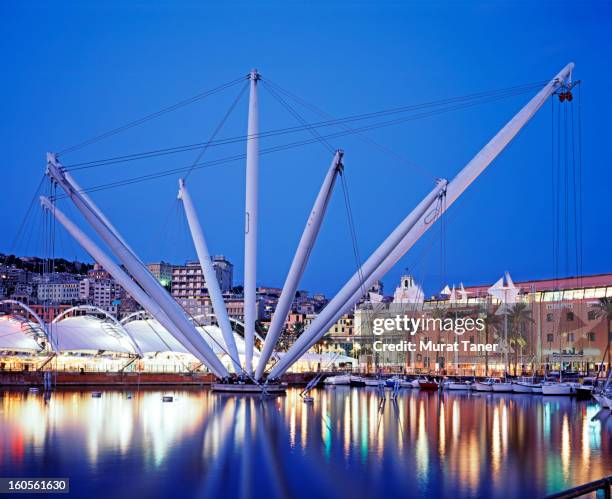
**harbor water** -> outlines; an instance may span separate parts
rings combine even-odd
[[[259,397],[216,394],[205,388],[150,390],[107,390],[97,393],[82,388],[33,393],[26,390],[4,390],[0,399],[0,477],[69,477],[71,496],[91,498],[177,497],[220,498],[293,498],[498,497],[538,497],[612,474],[612,420],[609,411],[600,413],[597,403],[565,397],[464,392],[443,393],[404,389],[394,402],[388,390],[383,397],[377,389],[336,386],[312,391],[313,403],[303,403],[297,389],[289,389],[286,395],[263,400]]]

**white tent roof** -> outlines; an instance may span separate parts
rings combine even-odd
[[[135,341],[140,347],[143,353],[150,353],[171,351],[179,353],[188,353],[188,351],[163,327],[155,320],[146,319],[130,321],[122,326],[131,334]]]
[[[134,338],[134,339],[144,353],[172,351],[179,353],[188,353],[188,351],[162,326],[155,320],[151,319],[138,319],[126,323],[122,325]],[[198,326],[197,329],[205,340],[215,353],[220,356],[225,353],[225,343],[220,328],[216,326]],[[239,355],[243,356],[245,351],[245,345],[243,337],[234,332],[234,338],[236,342]],[[255,359],[259,357],[259,353],[256,349],[254,355]]]
[[[0,316],[0,349],[9,350],[41,351],[40,345],[36,342],[31,333],[44,334],[38,324],[19,317],[7,316]]]
[[[99,350],[135,354],[135,350],[128,337],[118,326],[109,321],[103,320],[90,316],[79,316],[75,317],[69,317],[55,323],[51,327],[50,333],[54,336],[60,351],[88,350]]]

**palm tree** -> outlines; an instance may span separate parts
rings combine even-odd
[[[448,308],[444,305],[438,306],[432,310],[431,315],[434,319],[439,319],[442,321],[448,317]],[[443,369],[446,370],[447,368],[446,356],[446,352],[436,354],[440,357],[444,359],[444,364]],[[442,327],[437,333],[436,343],[440,343],[442,331]],[[448,342],[445,339],[444,343]]]
[[[491,331],[498,331],[500,320],[499,316],[495,314],[494,310],[486,310],[483,315],[485,326],[485,344],[489,344],[489,336]],[[485,348],[485,376],[488,376],[488,352]]]
[[[608,370],[610,367],[611,356],[610,353],[610,344],[611,334],[610,332],[612,320],[612,299],[605,297],[599,299],[599,302],[594,305],[596,309],[596,317],[601,318],[605,318],[607,326],[606,330],[607,332],[607,340],[608,362]]]
[[[526,346],[527,342],[524,333],[523,335],[525,329],[528,324],[534,323],[531,313],[526,303],[519,303],[514,304],[510,309],[508,316],[510,321],[513,334],[509,342],[511,344],[515,346],[515,353],[514,374],[516,377],[519,352]]]

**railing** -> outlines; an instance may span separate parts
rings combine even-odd
[[[546,496],[546,499],[570,499],[583,496],[587,494],[596,493],[603,490],[603,497],[606,499],[611,499],[612,475],[608,476],[608,477],[581,485],[564,491]]]

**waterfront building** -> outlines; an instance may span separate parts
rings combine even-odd
[[[183,266],[176,266],[172,268],[171,291],[172,295],[188,314],[193,316],[202,315],[207,315],[211,313],[210,305],[210,301],[206,284],[199,262],[188,262]],[[232,287],[233,277],[233,266],[224,256],[215,256],[213,259],[213,266],[216,272],[217,277],[222,292],[226,293],[230,291]]]
[[[116,301],[119,295],[115,281],[111,279],[96,279],[84,278],[79,283],[79,299],[85,303],[92,305],[113,314],[117,314],[117,305]]]
[[[147,267],[151,273],[164,287],[169,288],[172,282],[173,272],[174,267],[172,264],[162,261],[158,262],[152,263],[147,264]]]
[[[42,282],[38,284],[37,291],[37,297],[39,302],[60,303],[74,303],[78,302],[80,298],[79,291],[79,281],[75,280],[68,280],[70,281],[56,282]]]
[[[514,282],[519,291],[515,303],[505,309],[508,315],[508,345],[504,341],[504,308],[499,300],[488,293],[493,284],[475,286],[457,287],[461,292],[443,293],[417,304],[404,299],[415,285],[403,277],[391,303],[364,302],[355,310],[355,334],[361,350],[361,368],[436,372],[485,375],[485,365],[489,374],[502,374],[505,368],[504,351],[508,350],[510,374],[516,373],[563,369],[567,371],[595,372],[604,360],[604,354],[611,338],[605,316],[601,314],[600,298],[612,298],[612,274]],[[486,324],[483,330],[466,332],[443,331],[436,327],[419,333],[413,338],[406,332],[387,332],[381,337],[375,338],[388,343],[413,340],[441,344],[458,341],[467,341],[469,345],[490,343],[497,346],[497,353],[465,351],[461,349],[457,352],[442,351],[392,352],[373,352],[372,319],[377,318],[392,318],[398,315],[441,319],[482,318]]]

